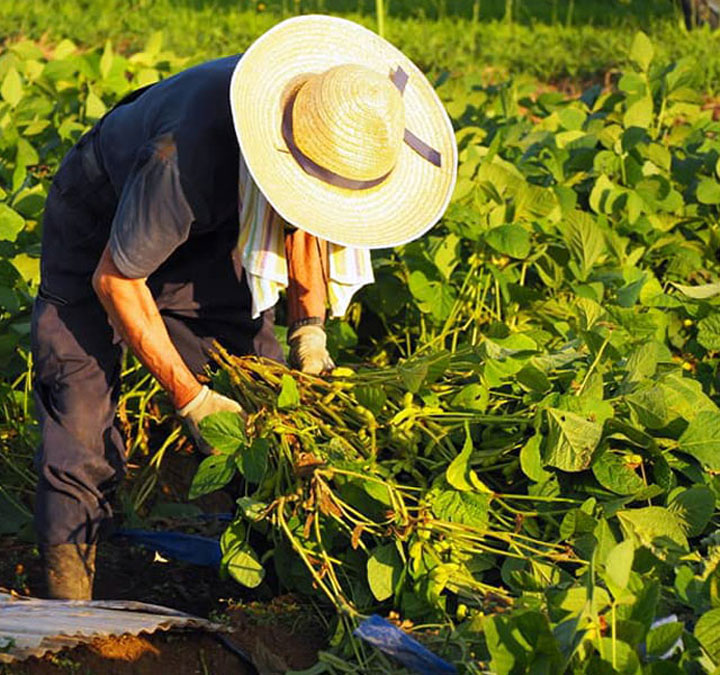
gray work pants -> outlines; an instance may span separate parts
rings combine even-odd
[[[42,284],[33,309],[31,340],[35,368],[34,393],[42,440],[35,459],[39,478],[36,495],[35,522],[39,544],[96,543],[100,529],[112,516],[110,498],[123,474],[125,459],[123,439],[114,419],[119,396],[123,345],[90,287],[90,279],[73,279],[73,269],[90,269],[89,256],[96,260],[104,242],[94,242],[92,233],[113,218],[113,198],[101,176],[88,176],[77,148],[71,151],[49,192],[44,215],[43,266],[53,270],[50,287]],[[235,355],[256,354],[282,361],[282,351],[274,336],[272,311],[258,321],[250,317],[250,293],[241,270],[221,245],[219,254],[190,279],[164,278],[161,271],[147,280],[173,343],[190,369],[199,374],[210,361],[210,352],[214,339]],[[70,255],[63,245],[70,233],[88,232],[86,249],[76,246]],[[73,297],[62,289],[79,290]]]

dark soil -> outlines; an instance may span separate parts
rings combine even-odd
[[[21,663],[5,666],[5,672],[0,665],[0,673],[4,672],[21,675],[93,674],[112,675],[157,675],[161,673],[186,674],[218,674],[231,673],[241,675],[249,675],[253,672],[244,662],[209,635],[200,633],[174,633],[99,639],[89,645],[39,659],[31,658]]]
[[[176,631],[135,636],[129,635],[98,639],[85,646],[7,666],[0,665],[0,672],[22,675],[45,675],[65,673],[115,675],[154,675],[169,673],[173,675],[222,675],[226,673],[236,675],[273,675],[310,667],[317,659],[317,651],[325,645],[323,629],[307,611],[288,598],[279,598],[266,605],[254,604],[250,606],[227,609],[222,618],[229,631],[219,636],[196,631]],[[248,655],[253,665],[236,653],[236,648]]]
[[[39,675],[62,673],[116,675],[177,675],[272,674],[308,668],[317,661],[317,652],[326,646],[326,630],[315,609],[291,596],[277,595],[280,589],[270,581],[251,593],[232,580],[222,580],[216,569],[160,560],[154,552],[130,545],[122,537],[104,540],[98,548],[94,594],[95,599],[134,600],[170,607],[223,624],[228,630],[220,636],[198,631],[175,631],[97,639],[84,646],[0,667],[0,674]],[[193,533],[218,539],[227,524],[213,518],[196,520],[190,517],[158,517],[162,504],[186,505],[189,485],[202,457],[192,451],[188,444],[179,444],[166,454],[151,496],[141,507],[146,521],[122,525]],[[18,537],[0,537],[0,589],[41,598],[44,592],[39,556],[35,544]],[[232,485],[194,501],[193,505],[206,514],[233,512],[240,485]],[[123,497],[131,499],[133,487],[142,476],[145,462],[141,459],[138,464],[130,463],[127,480],[116,502],[116,511],[121,511]],[[237,650],[250,657],[254,667],[237,654]]]
[[[250,593],[232,580],[221,580],[216,569],[159,560],[153,552],[129,545],[125,539],[113,538],[99,545],[94,593],[95,599],[134,600],[170,607],[226,625],[229,630],[221,636],[195,631],[178,631],[98,639],[85,646],[0,667],[0,674],[41,675],[60,673],[123,675],[178,675],[271,674],[308,668],[317,661],[317,652],[326,645],[326,631],[315,610],[290,596],[274,597],[279,590],[268,583]],[[43,586],[39,556],[35,545],[18,537],[0,537],[0,588],[42,598]],[[196,455],[181,450],[167,454],[152,501],[183,504],[199,459]],[[169,519],[138,523],[143,527],[182,531],[218,538],[226,524],[213,520]],[[233,511],[236,495],[226,490],[209,495],[195,502],[206,514]],[[249,656],[255,667],[248,665],[235,649]],[[155,505],[147,503],[145,510],[148,514]]]
[[[221,581],[216,570],[170,562],[155,562],[153,553],[138,548],[125,546],[117,542],[104,544],[99,550],[95,597],[99,599],[132,599],[171,607],[225,624],[229,630],[222,637],[198,631],[176,631],[135,636],[129,635],[99,639],[85,646],[7,666],[0,665],[0,674],[39,675],[58,673],[125,675],[155,675],[159,673],[211,675],[229,673],[240,675],[283,673],[287,670],[308,668],[317,661],[317,653],[326,643],[325,631],[315,611],[288,595],[262,601],[242,599],[240,586],[231,581]],[[42,594],[40,562],[34,545],[6,538],[0,540],[0,587],[35,596]],[[232,648],[249,655],[257,671],[247,664]]]

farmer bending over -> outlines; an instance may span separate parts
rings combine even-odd
[[[101,526],[111,518],[110,497],[123,472],[124,443],[115,422],[123,347],[129,347],[160,383],[202,450],[197,424],[207,415],[220,411],[243,412],[238,404],[203,385],[197,378],[208,365],[214,339],[236,355],[253,354],[283,360],[273,329],[273,308],[281,289],[287,288],[291,366],[316,374],[332,367],[323,330],[326,304],[342,316],[355,290],[373,280],[369,249],[406,243],[428,230],[442,215],[454,186],[456,151],[451,124],[432,87],[413,63],[387,42],[353,22],[322,16],[304,16],[285,21],[261,36],[245,54],[204,63],[128,96],[102,119],[66,156],[51,186],[45,209],[41,287],[34,307],[32,331],[37,409],[42,431],[36,509],[36,526],[50,598],[91,598],[96,543]]]

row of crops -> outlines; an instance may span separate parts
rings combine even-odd
[[[253,589],[278,576],[284,587],[335,607],[330,646],[312,672],[401,672],[386,657],[350,638],[357,621],[371,613],[393,616],[462,673],[700,673],[720,668],[720,543],[717,510],[720,488],[719,271],[720,127],[698,86],[696,63],[656,64],[650,39],[638,33],[626,57],[631,66],[609,87],[597,85],[571,98],[521,77],[494,85],[478,75],[447,74],[436,83],[457,128],[460,180],[443,224],[420,241],[375,255],[376,283],[361,293],[346,319],[329,325],[331,347],[342,368],[324,380],[289,372],[274,364],[220,354],[214,387],[238,399],[251,415],[247,427],[225,413],[208,420],[202,432],[221,453],[203,460],[190,490],[191,499],[244,478],[235,520],[222,537],[224,572]],[[10,42],[0,53],[0,359],[4,375],[0,390],[0,521],[21,523],[32,485],[29,461],[33,439],[27,353],[29,307],[37,285],[41,214],[50,179],[64,152],[121,94],[184,66],[155,36],[141,52],[121,56],[111,46],[84,52],[67,40],[53,46],[29,41]],[[172,429],[162,397],[148,406],[153,388],[131,364],[122,411],[134,452],[169,452],[180,431]],[[145,481],[137,518],[155,497]]]
[[[704,29],[685,32],[679,0],[512,0],[384,0],[384,35],[434,78],[445,70],[457,73],[481,72],[500,80],[519,73],[530,74],[547,83],[587,82],[628,67],[627,50],[636,30],[643,29],[654,37],[658,62],[668,64],[683,56],[692,57],[702,91],[716,92],[720,67],[719,33]],[[142,51],[150,34],[162,29],[167,49],[194,62],[241,51],[256,37],[272,26],[280,17],[299,12],[357,12],[349,17],[373,29],[380,28],[375,14],[376,0],[267,0],[260,2],[241,0],[107,0],[103,2],[77,2],[73,0],[0,0],[0,35],[16,39],[29,38],[53,45],[68,37],[84,45],[101,46],[109,39],[126,54]],[[717,0],[697,0],[705,4]]]

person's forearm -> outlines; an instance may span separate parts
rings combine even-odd
[[[286,234],[285,244],[288,267],[288,286],[287,291],[288,323],[290,327],[299,320],[310,317],[314,317],[324,320],[326,311],[326,286],[327,252],[326,243],[300,229]]]
[[[129,279],[123,276],[113,262],[109,249],[105,249],[93,278],[93,287],[109,318],[127,345],[155,377],[171,398],[173,404],[178,410],[189,402],[201,391],[201,385],[181,357],[171,340],[153,297],[144,279]]]

